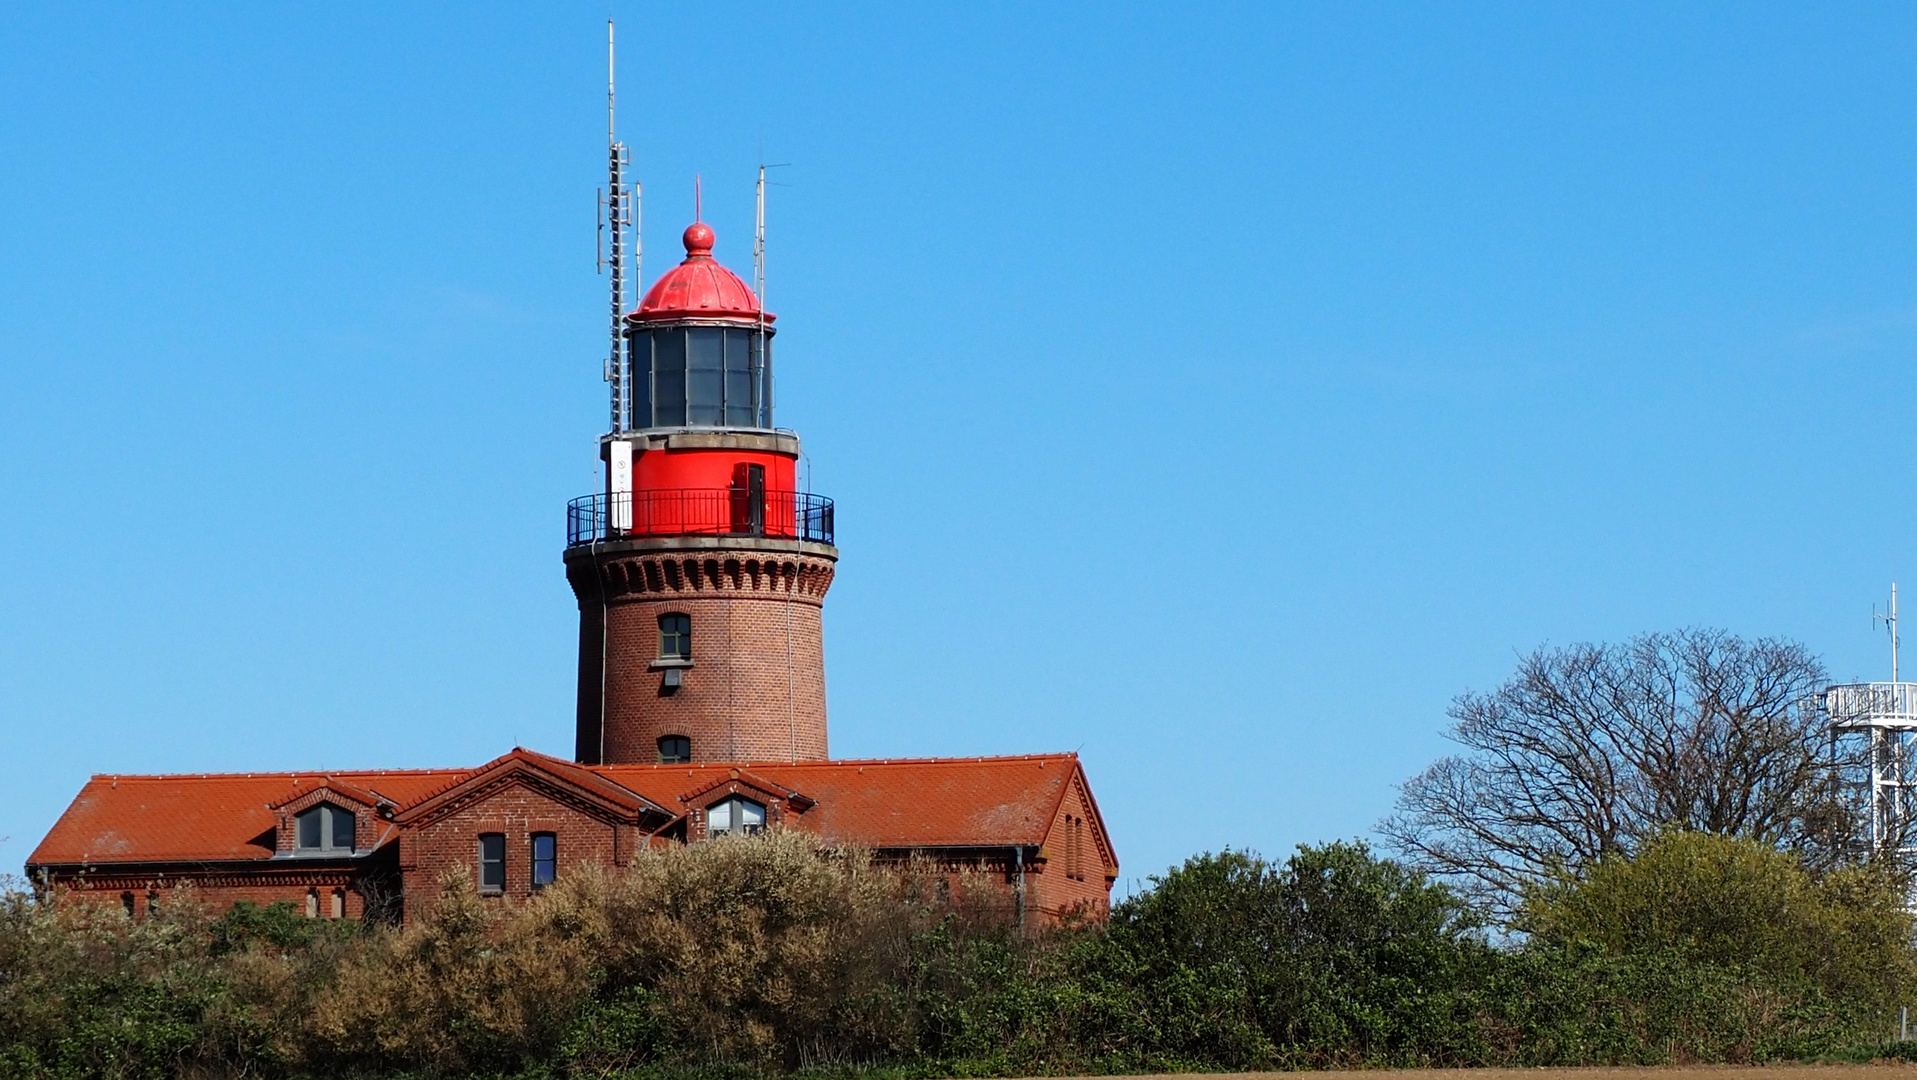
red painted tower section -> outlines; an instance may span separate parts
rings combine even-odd
[[[713,258],[714,233],[697,222],[684,231],[685,261],[660,278],[624,320],[623,385],[630,388],[624,414],[616,391],[613,430],[599,440],[607,477],[606,490],[571,503],[565,565],[581,611],[576,759],[588,764],[823,760],[828,755],[821,608],[837,562],[831,501],[797,490],[798,437],[773,426],[771,350],[774,320],[747,284]]]

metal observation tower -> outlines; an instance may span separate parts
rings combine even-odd
[[[1856,839],[1867,840],[1870,855],[1917,856],[1912,834],[1917,831],[1917,776],[1913,776],[1913,743],[1917,741],[1917,684],[1899,681],[1897,591],[1892,583],[1888,612],[1874,617],[1886,625],[1891,641],[1891,681],[1832,685],[1824,691],[1823,706],[1840,775],[1857,800],[1857,809],[1868,813],[1868,831]]]

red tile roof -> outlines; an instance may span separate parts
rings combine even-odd
[[[212,861],[266,859],[272,855],[276,820],[272,809],[327,781],[376,794],[398,806],[401,820],[470,780],[480,782],[501,767],[538,767],[637,811],[646,801],[681,815],[698,801],[695,796],[738,772],[744,781],[774,784],[811,802],[795,823],[831,843],[881,848],[1034,846],[1042,843],[1079,765],[1075,754],[1003,757],[663,765],[586,766],[519,749],[477,769],[93,777],[32,855],[29,866],[88,863]]]
[[[473,770],[399,770],[360,772],[151,775],[133,776],[93,776],[28,859],[29,865],[123,862],[205,861],[266,858],[272,856],[276,818],[270,808],[330,779],[373,792],[403,806]]]
[[[1037,845],[1043,840],[1078,764],[1075,754],[1004,757],[865,760],[788,763],[768,762],[696,765],[599,766],[596,770],[664,805],[678,807],[680,796],[706,787],[735,767],[813,799],[817,804],[797,819],[798,826],[818,833],[829,843],[877,847],[947,847]]]

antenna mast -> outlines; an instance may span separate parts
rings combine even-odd
[[[1881,622],[1885,624],[1890,637],[1892,653],[1892,683],[1899,682],[1899,646],[1897,590],[1896,582],[1892,582],[1888,613],[1883,615],[1874,615],[1874,622]]]
[[[765,426],[770,426],[770,379],[764,376],[763,371],[768,365],[766,330],[765,275],[766,173],[766,167],[762,162],[758,169],[755,198],[754,283],[757,305],[757,359],[762,371],[756,374],[761,388],[762,399],[759,410],[765,419],[758,421]]]
[[[630,429],[631,413],[630,388],[631,374],[626,355],[623,318],[627,303],[626,278],[626,233],[635,226],[638,195],[637,187],[627,185],[624,175],[631,159],[628,148],[615,137],[615,62],[613,21],[608,19],[608,186],[602,201],[601,232],[610,232],[606,261],[610,268],[610,348],[605,367],[605,380],[611,384],[611,432],[618,433]],[[637,242],[635,237],[635,271]]]

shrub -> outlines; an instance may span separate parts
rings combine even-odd
[[[1885,1034],[1886,1003],[1910,987],[1908,929],[1892,883],[1865,869],[1812,878],[1786,856],[1715,838],[1662,836],[1631,862],[1605,862],[1529,897],[1529,940],[1495,949],[1452,892],[1354,843],[1301,848],[1280,865],[1243,851],[1194,857],[1115,907],[1110,923],[1021,932],[1008,915],[1002,880],[920,865],[882,866],[799,833],[778,833],[642,852],[621,873],[579,868],[526,902],[480,896],[459,873],[403,929],[308,919],[287,905],[240,905],[213,919],[183,891],[140,922],[107,907],[0,890],[0,1078],[379,1075],[643,1076],[743,1080],[779,1072],[968,1076],[1332,1066],[1633,1064],[1850,1055]]]
[[[1815,879],[1792,854],[1749,840],[1695,832],[1669,831],[1647,844],[1635,857],[1608,856],[1589,867],[1581,880],[1562,876],[1528,894],[1521,926],[1542,947],[1593,949],[1609,957],[1669,955],[1685,965],[1739,970],[1770,985],[1813,987],[1827,999],[1888,1008],[1917,986],[1917,957],[1911,949],[1911,926],[1897,881],[1878,867],[1845,868]]]
[[[650,850],[634,860],[624,875],[604,882],[603,907],[607,936],[602,961],[608,990],[644,987],[671,1023],[681,1060],[790,1066],[817,1060],[863,1060],[896,1052],[911,1042],[899,988],[910,981],[912,937],[931,922],[934,875],[929,867],[877,868],[863,852],[826,850],[808,833],[777,831],[756,837],[727,837],[703,844]]]
[[[74,1078],[158,1078],[193,1072],[277,1068],[280,1063],[267,1027],[235,988],[229,972],[212,958],[206,946],[211,921],[188,889],[171,890],[156,914],[135,923],[114,904],[39,902],[22,889],[0,889],[0,1076]]]
[[[573,1017],[593,991],[592,971],[607,936],[597,901],[602,881],[596,873],[571,874],[526,905],[480,897],[466,873],[455,871],[444,877],[438,899],[402,930],[369,932],[342,958],[332,982],[312,1000],[305,1025],[310,1063],[333,1068],[421,1068],[443,1073],[514,1070],[548,1058],[558,1049]]]

